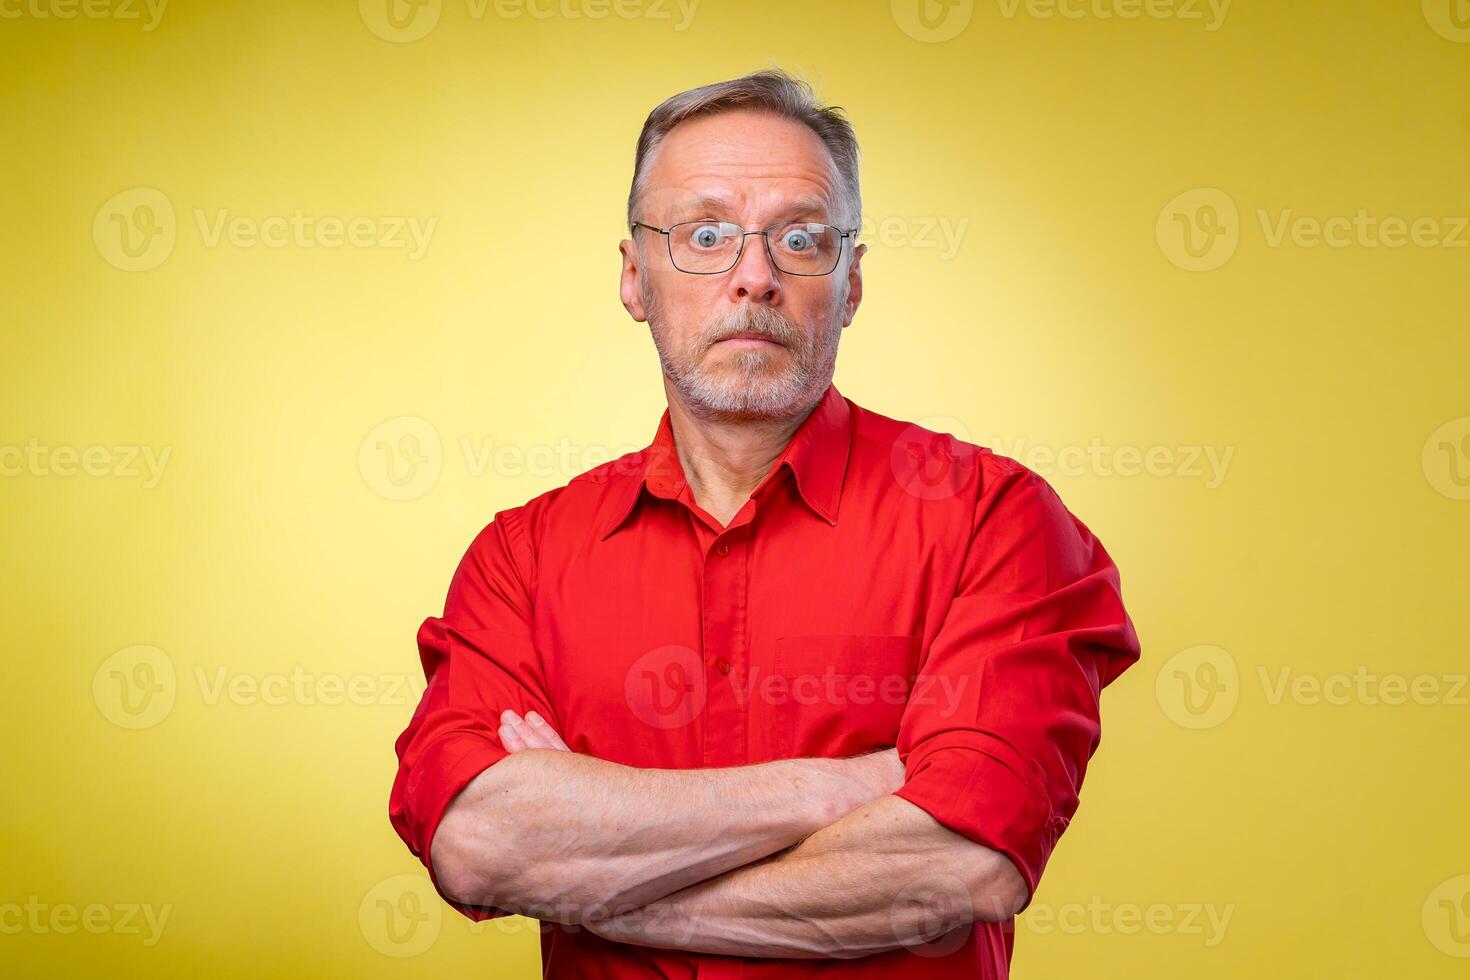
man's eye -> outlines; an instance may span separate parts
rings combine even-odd
[[[692,242],[697,246],[703,248],[714,248],[722,243],[723,237],[718,225],[705,225],[694,229],[691,235]]]
[[[805,229],[790,229],[782,236],[782,244],[785,249],[794,252],[802,252],[812,249],[816,243],[815,236]]]

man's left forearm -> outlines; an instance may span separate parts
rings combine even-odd
[[[638,910],[589,926],[597,934],[616,941],[697,952],[760,957],[853,958],[925,942],[975,921],[1004,921],[1023,906],[1028,893],[1021,875],[1006,857],[952,831],[915,805],[891,794],[861,807],[789,849],[682,890]]]

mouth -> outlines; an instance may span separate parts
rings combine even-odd
[[[752,331],[743,331],[724,338],[716,342],[715,346],[724,345],[743,348],[749,348],[784,347],[785,345],[766,334]]]

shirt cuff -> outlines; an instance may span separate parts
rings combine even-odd
[[[1031,903],[1044,867],[1070,818],[1054,812],[1046,794],[1039,784],[1039,776],[1027,778],[1027,766],[1006,742],[970,731],[935,737],[911,753],[906,762],[906,783],[894,794],[921,808],[951,830],[1008,857],[1026,882],[1028,892],[1023,910]]]
[[[437,880],[430,857],[433,838],[448,806],[467,784],[483,771],[510,754],[496,742],[479,735],[458,733],[432,743],[413,764],[401,786],[401,791],[395,790],[390,807],[390,819],[410,850],[421,860],[436,891],[445,902],[470,919],[477,921],[514,914],[498,907],[466,904],[448,896]]]

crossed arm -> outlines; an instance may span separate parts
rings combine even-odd
[[[1139,657],[1138,639],[1122,603],[1117,571],[1107,553],[1040,477],[1013,462],[981,456],[983,491],[954,597],[924,657],[923,676],[955,681],[955,701],[942,711],[906,712],[899,733],[906,767],[893,749],[848,759],[805,758],[719,769],[641,769],[573,753],[532,707],[550,714],[543,669],[531,635],[528,578],[510,552],[520,540],[524,566],[534,568],[534,552],[523,531],[506,538],[509,521],[492,523],[460,565],[442,618],[424,623],[418,640],[430,687],[398,746],[400,766],[389,811],[401,836],[427,858],[441,891],[473,915],[503,910],[583,927],[614,940],[642,945],[745,956],[846,958],[922,943],[973,921],[1003,921],[1021,909],[1075,807],[1083,775],[1100,735],[1099,692]],[[497,745],[479,730],[486,706],[519,709],[503,713]]]
[[[851,958],[922,942],[972,922],[1006,920],[1026,902],[1026,884],[1009,859],[941,825],[924,810],[891,794],[903,784],[903,767],[894,748],[848,759],[790,759],[736,768],[697,770],[638,769],[572,753],[544,718],[505,711],[499,735],[510,755],[477,776],[446,810],[430,851],[437,878],[453,898],[588,928],[615,941],[701,952],[768,957]]]

